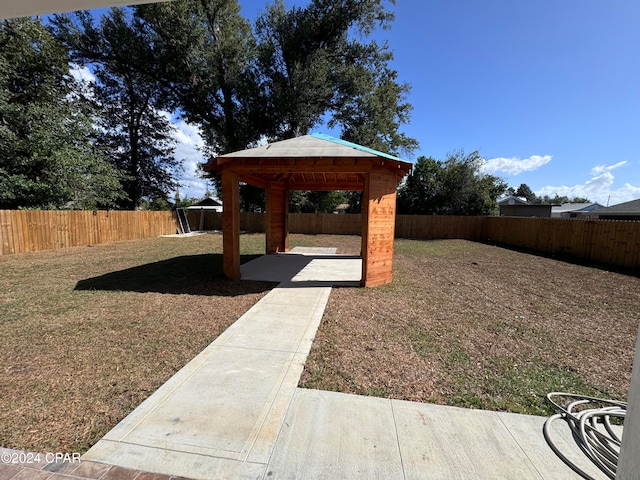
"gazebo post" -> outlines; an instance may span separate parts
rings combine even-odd
[[[286,252],[289,250],[288,239],[288,199],[289,193],[287,184],[283,182],[268,182],[266,190],[266,217],[265,221],[266,243],[266,253],[269,254],[281,252]]]
[[[241,275],[240,268],[240,247],[239,243],[240,233],[240,215],[239,192],[239,174],[231,169],[227,168],[222,170],[222,189],[223,211],[222,216],[223,238],[223,272],[229,278],[236,280],[240,279]]]
[[[395,226],[396,192],[397,179],[395,171],[373,165],[371,173],[366,174],[362,203],[362,273],[361,286],[371,287],[392,282],[393,257]]]

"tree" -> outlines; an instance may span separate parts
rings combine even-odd
[[[333,107],[335,112],[328,123],[329,127],[340,126],[342,139],[397,156],[405,154],[410,155],[418,146],[418,142],[400,132],[401,125],[409,122],[412,106],[405,101],[410,89],[410,85],[397,83],[397,72],[387,67],[387,62],[393,60],[393,55],[384,47],[380,47],[374,42],[365,46],[353,42],[346,50],[369,53],[365,54],[350,54],[345,56],[338,72],[339,82]],[[369,57],[370,65],[365,64],[358,57]]]
[[[173,130],[167,117],[159,111],[169,105],[164,90],[152,73],[159,61],[151,37],[145,25],[136,18],[131,18],[123,8],[112,8],[96,26],[89,12],[77,12],[73,17],[58,15],[53,22],[55,34],[71,49],[73,59],[79,63],[92,65],[97,81],[93,86],[92,100],[99,110],[96,121],[101,131],[99,143],[108,153],[109,159],[125,176],[122,182],[127,197],[120,202],[120,207],[132,209],[141,205],[143,199],[151,200],[167,197],[169,192],[176,187],[175,173],[181,166],[181,161],[174,158],[174,147]]]
[[[87,105],[74,92],[75,85],[70,73],[67,53],[62,45],[51,36],[38,20],[24,18],[0,21],[0,208],[89,208],[110,207],[123,196],[119,183],[121,176],[107,162],[95,142],[96,133]]]
[[[568,203],[591,203],[590,199],[583,197],[573,197],[561,196],[557,194],[551,198],[548,194],[541,197],[535,197],[533,203],[537,204],[550,205],[562,205]]]
[[[534,204],[555,205],[560,205],[568,203],[592,203],[587,197],[571,197],[556,195],[552,197],[548,195],[540,196],[540,197],[535,194],[527,184],[521,184],[516,191],[512,186],[507,189],[507,193],[526,199],[530,203]]]
[[[264,189],[250,184],[242,184],[239,186],[240,194],[240,210],[246,212],[256,212],[260,213],[265,211],[266,195]]]
[[[135,10],[153,34],[154,50],[159,53],[159,65],[156,75],[171,93],[172,105],[181,111],[187,121],[198,123],[204,132],[208,155],[213,156],[247,148],[263,138],[275,141],[306,134],[315,126],[330,118],[330,125],[341,129],[343,138],[390,153],[409,152],[417,146],[416,141],[399,132],[400,127],[409,120],[411,106],[405,101],[410,86],[396,82],[397,74],[387,66],[393,56],[385,46],[357,41],[355,37],[365,38],[377,27],[388,27],[394,15],[386,9],[384,0],[312,0],[308,6],[287,8],[282,0],[275,0],[257,20],[254,33],[249,22],[242,17],[236,0],[178,0],[173,2],[137,6]],[[262,208],[253,200],[259,200],[251,190],[243,187],[242,192],[251,196],[245,204],[246,208]]]
[[[343,203],[347,203],[348,199],[344,191],[291,191],[289,199],[289,206],[290,212],[301,213],[333,213],[338,205]]]
[[[387,67],[393,56],[386,47],[373,42],[363,43],[355,39],[357,32],[362,39],[378,27],[387,28],[393,19],[393,14],[386,10],[382,0],[362,1],[313,0],[307,7],[286,8],[283,1],[276,0],[256,22],[258,76],[262,82],[262,90],[265,94],[267,109],[271,114],[271,127],[264,133],[274,139],[285,139],[307,134],[314,127],[328,117],[328,126],[340,128],[343,139],[385,152],[397,155],[401,152],[409,154],[418,146],[416,141],[400,132],[401,124],[408,123],[411,106],[406,100],[410,85],[397,83],[397,72]],[[290,202],[291,211],[333,211],[339,203],[353,202],[353,209],[358,211],[361,195],[353,194],[350,201],[344,193],[337,195],[330,192],[297,192]]]
[[[254,67],[256,52],[251,24],[239,14],[240,8],[236,0],[177,0],[172,2],[141,5],[134,8],[136,17],[143,21],[153,36],[154,49],[158,54],[158,66],[154,74],[167,93],[172,109],[180,114],[187,122],[199,125],[205,141],[204,158],[244,149],[257,142],[266,130],[267,109]],[[252,211],[265,208],[253,203],[259,201],[260,193],[243,187],[241,195],[249,195],[244,205]],[[222,189],[219,176],[216,172],[202,172],[203,177],[211,179],[218,192]]]
[[[255,63],[255,42],[250,23],[240,15],[240,7],[236,0],[178,0],[171,2],[142,5],[135,7],[136,17],[143,21],[151,33],[155,49],[158,54],[158,66],[155,75],[170,95],[171,105],[182,114],[186,121],[198,124],[202,130],[209,154],[214,155],[245,149],[250,144],[259,140],[264,131],[265,107],[253,67]]]
[[[497,208],[497,199],[506,189],[506,184],[499,178],[492,175],[482,174],[480,170],[483,160],[477,151],[466,154],[462,150],[448,155],[444,161],[438,161],[432,158],[420,157],[416,163],[413,171],[399,188],[398,195],[398,213],[428,215],[432,214],[451,215],[491,215]]]
[[[412,171],[398,189],[397,204],[398,213],[403,214],[418,214],[422,215],[441,214],[444,207],[445,199],[442,184],[442,167],[441,163],[430,157],[421,156],[417,160]]]
[[[363,195],[361,191],[349,191],[345,192],[347,199],[346,203],[350,204],[345,213],[356,214],[362,213],[362,199]]]
[[[256,22],[256,33],[258,44],[257,66],[272,117],[272,127],[267,133],[278,139],[285,139],[306,134],[328,116],[330,127],[340,127],[342,138],[388,153],[409,152],[417,147],[416,141],[399,132],[400,125],[408,122],[411,107],[406,101],[409,85],[396,83],[397,73],[388,66],[393,57],[386,47],[373,42],[364,44],[353,38],[355,32],[363,39],[377,27],[387,28],[393,19],[393,14],[386,10],[382,0],[369,1],[361,0],[313,0],[307,7],[286,9],[283,1],[276,0]]]
[[[534,203],[536,196],[529,186],[523,183],[518,188],[515,193],[516,196],[526,199],[529,203]]]

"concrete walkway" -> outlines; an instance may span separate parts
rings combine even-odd
[[[333,251],[302,250],[296,253],[265,256],[242,266],[242,278],[282,282],[83,456],[83,460],[138,470],[195,479],[371,479],[579,479],[547,446],[541,432],[545,418],[456,408],[296,388],[298,381],[327,301],[332,285],[357,286],[361,275],[361,260],[355,257],[333,255]],[[555,429],[559,443],[598,479],[599,472],[580,456],[567,430]]]
[[[296,389],[300,375],[327,302],[332,283],[357,285],[361,276],[361,260],[356,257],[332,255],[335,249],[318,255],[288,254],[262,257],[243,266],[242,273],[244,279],[277,281],[281,283],[264,297],[193,360],[169,380],[85,454],[82,459],[128,468],[198,479],[231,478],[262,478],[272,454],[275,442]]]

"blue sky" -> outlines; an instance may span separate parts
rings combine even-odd
[[[397,6],[388,6],[397,14],[391,30],[377,31],[374,36],[378,41],[387,41],[395,56],[392,66],[398,71],[399,81],[409,83],[412,88],[408,101],[414,106],[410,124],[404,127],[404,132],[420,141],[420,149],[410,161],[421,155],[444,159],[448,152],[463,149],[468,152],[478,150],[486,160],[485,171],[504,178],[513,188],[525,182],[539,195],[585,196],[594,201],[611,205],[640,197],[640,42],[637,31],[640,14],[640,2],[636,0],[540,0],[524,2],[509,0],[398,0]],[[201,197],[206,186],[192,171],[198,155],[194,149],[200,141],[194,127],[178,124],[178,155],[188,159],[181,194]],[[266,0],[239,0],[243,15],[252,20],[265,8]],[[288,6],[308,4],[305,0],[284,0]],[[332,134],[320,125],[316,130]]]
[[[414,106],[411,123],[403,130],[421,143],[417,154],[442,159],[453,150],[478,151],[487,160],[486,171],[505,178],[511,187],[526,183],[538,194],[584,196],[604,204],[614,204],[640,197],[640,41],[638,34],[640,3],[636,0],[540,0],[523,2],[510,0],[399,0],[394,8],[396,19],[390,30],[376,32],[375,39],[387,41],[395,56],[393,67],[398,71],[399,80],[412,85],[408,101]],[[265,1],[239,0],[244,16],[251,18],[264,9]],[[303,5],[309,2],[300,0],[286,5]]]

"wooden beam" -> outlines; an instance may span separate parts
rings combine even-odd
[[[362,208],[361,216],[362,220],[361,241],[361,248],[362,270],[360,284],[362,287],[366,286],[367,265],[369,237],[368,235],[369,229],[369,221],[370,213],[368,207],[368,203],[370,187],[370,175],[365,175],[364,187],[361,200]]]
[[[240,181],[249,184],[262,188],[267,188],[268,180],[259,176],[248,173],[244,173],[240,175]]]
[[[224,159],[218,158],[215,163],[211,163],[211,168],[221,170],[228,168],[232,169],[240,173],[272,173],[277,174],[300,173],[366,173],[370,171],[373,166],[379,166],[383,164],[381,160],[373,159],[322,159],[312,158],[290,159],[233,159],[233,161],[223,161]],[[388,168],[396,170],[393,165],[389,164]]]
[[[311,183],[293,182],[289,184],[289,190],[304,190],[327,191],[343,190],[344,191],[362,191],[364,188],[364,182],[343,182],[321,183]]]
[[[400,179],[412,170],[412,165],[406,162],[400,162],[383,158],[337,158],[315,157],[291,158],[276,158],[234,157],[230,158],[218,157],[205,165],[205,170],[221,170],[225,168],[234,168],[241,172],[288,173],[304,172],[315,173],[345,172],[358,173],[369,173],[373,167],[383,167],[397,172]]]
[[[222,193],[223,209],[222,218],[223,240],[223,272],[229,278],[236,280],[240,279],[241,275],[240,268],[240,249],[239,245],[240,231],[240,213],[239,190],[239,174],[229,169],[222,170]]]
[[[361,284],[367,287],[371,287],[392,282],[396,197],[396,172],[383,168],[375,168],[365,181],[365,187],[363,197],[363,222],[362,241],[363,273]]]
[[[288,190],[285,182],[269,182],[266,192],[266,216],[265,221],[266,243],[266,253],[269,254],[281,252],[286,252],[289,250],[288,241]]]

